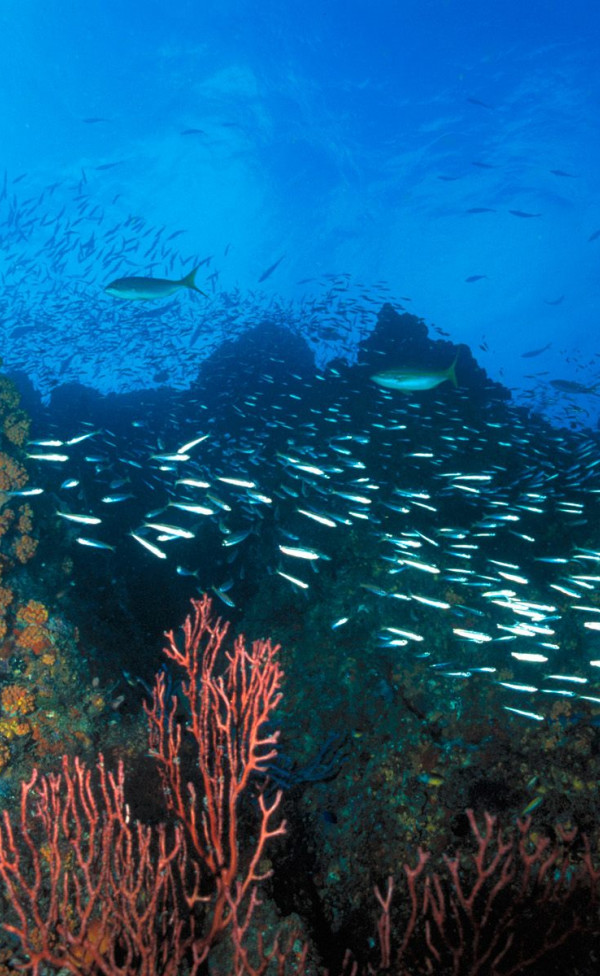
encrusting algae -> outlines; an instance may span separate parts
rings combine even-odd
[[[27,472],[22,464],[4,452],[0,452],[0,493],[5,493],[23,488],[28,480]]]
[[[4,687],[0,696],[3,714],[11,716],[26,715],[32,712],[35,707],[35,699],[32,692],[22,685],[15,684]]]
[[[25,411],[20,408],[20,396],[14,384],[6,377],[2,376],[0,380],[0,424],[2,432],[9,442],[19,447],[23,446],[29,435],[30,425],[30,419]]]
[[[35,555],[38,544],[35,534],[32,507],[21,498],[8,494],[22,490],[30,478],[19,451],[29,436],[30,420],[19,406],[20,397],[13,383],[0,375],[0,779],[7,781],[10,776],[27,776],[33,766],[72,750],[80,754],[92,743],[92,726],[107,710],[112,713],[111,695],[104,695],[97,684],[82,678],[83,665],[77,645],[77,631],[39,599],[30,598],[31,579],[21,568]],[[37,593],[43,592],[44,581],[39,579],[35,583]]]

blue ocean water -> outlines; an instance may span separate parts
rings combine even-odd
[[[326,274],[349,274],[359,296],[384,281],[392,296],[410,298],[410,310],[470,345],[489,374],[549,415],[596,424],[596,395],[553,389],[548,380],[567,379],[592,388],[600,376],[595,342],[600,208],[598,197],[598,11],[591,2],[533,2],[523,5],[462,2],[215,3],[112,2],[4,3],[0,44],[3,81],[0,109],[5,192],[0,260],[5,363],[27,371],[44,392],[59,379],[96,383],[104,392],[151,384],[150,360],[161,362],[173,380],[186,383],[197,360],[231,330],[230,301],[236,302],[236,328],[274,300],[301,307],[322,297]],[[185,296],[156,329],[157,310],[125,310],[102,292],[110,277],[135,273],[177,277],[211,255],[200,276],[213,300],[208,309]],[[316,354],[326,360],[335,352],[325,341]],[[262,273],[281,257],[281,265],[261,283]],[[161,228],[160,248],[149,247]]]

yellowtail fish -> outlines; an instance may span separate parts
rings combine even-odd
[[[394,369],[375,374],[371,378],[374,383],[383,388],[408,392],[428,390],[433,389],[448,380],[456,387],[458,385],[455,371],[458,355],[446,370],[436,371],[402,368]]]
[[[181,279],[177,280],[139,276],[125,277],[116,279],[107,285],[104,290],[108,294],[119,299],[130,300],[154,300],[168,298],[183,287],[198,292],[204,296],[209,297],[194,284],[198,266]]]

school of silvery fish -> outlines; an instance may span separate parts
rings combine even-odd
[[[171,392],[170,409],[159,419],[125,412],[118,430],[74,420],[70,431],[52,429],[29,442],[27,454],[35,474],[21,494],[52,508],[43,512],[63,522],[67,547],[103,551],[107,561],[136,551],[175,574],[191,577],[230,607],[236,607],[236,589],[251,577],[256,592],[266,577],[306,599],[345,609],[331,618],[330,629],[351,628],[354,614],[371,614],[373,643],[383,652],[424,659],[449,683],[484,674],[503,691],[502,707],[523,720],[540,722],[556,697],[576,699],[580,710],[600,707],[600,541],[597,537],[600,456],[594,435],[556,430],[493,396],[474,405],[461,377],[461,360],[449,342],[445,363],[419,368],[372,361],[368,371],[342,364],[310,372],[247,342],[243,354],[219,355],[225,334],[231,346],[259,322],[287,326],[311,347],[328,345],[342,356],[370,332],[376,310],[390,297],[383,282],[367,293],[343,275],[324,276],[325,295],[294,310],[258,294],[220,293],[217,272],[209,274],[211,259],[179,258],[174,235],[132,216],[109,228],[83,177],[76,190],[77,211],[50,208],[57,186],[22,202],[4,186],[0,199],[6,211],[2,226],[5,362],[12,371],[23,370],[46,396],[56,386],[94,374],[96,387],[124,391],[164,381]],[[204,265],[210,300],[180,301]],[[98,270],[108,297],[90,310],[89,290],[98,291]],[[340,567],[356,559],[356,574],[338,581]],[[173,298],[156,306],[126,299]],[[152,275],[158,267],[179,274],[165,280]],[[84,242],[78,228],[98,225]],[[202,557],[211,538],[212,558]],[[135,275],[141,264],[149,276]]]
[[[252,359],[252,336],[246,339],[243,365],[236,347],[212,361],[204,398],[197,390],[174,396],[158,436],[154,417],[135,419],[131,406],[119,432],[83,426],[64,437],[39,438],[28,448],[46,498],[58,499],[54,513],[64,523],[65,541],[72,551],[85,546],[91,559],[155,562],[157,572],[187,577],[233,609],[269,585],[270,591],[331,607],[331,633],[370,616],[372,649],[429,663],[437,678],[455,685],[476,675],[497,685],[501,706],[523,721],[541,722],[557,697],[576,699],[578,712],[594,714],[600,704],[600,547],[597,543],[600,463],[596,441],[588,434],[559,432],[495,397],[474,407],[468,389],[441,380],[436,387],[414,395],[378,387],[371,371],[361,376],[359,368],[335,366],[307,377],[258,345]]]
[[[265,317],[293,325],[325,359],[337,354],[351,356],[358,338],[371,330],[374,312],[390,295],[389,286],[379,281],[366,292],[364,286],[350,281],[350,275],[327,274],[298,284],[313,289],[298,301],[287,301],[261,290],[242,292],[237,285],[226,286],[229,244],[220,258],[223,268],[216,267],[216,257],[184,251],[185,232],[154,225],[142,216],[126,212],[120,195],[103,197],[103,187],[96,174],[82,171],[81,178],[73,183],[67,180],[25,192],[29,183],[26,173],[9,181],[6,171],[0,187],[0,314],[5,368],[25,374],[47,401],[54,388],[70,382],[86,383],[104,393],[138,390],[166,383],[173,389],[185,389],[194,378],[200,362],[221,345]],[[279,264],[278,260],[258,277],[258,286],[268,279]]]

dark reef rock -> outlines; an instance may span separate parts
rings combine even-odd
[[[510,392],[499,383],[490,380],[483,368],[479,366],[467,344],[455,344],[448,340],[431,338],[426,323],[421,319],[409,313],[399,313],[389,304],[385,304],[378,315],[376,327],[367,339],[360,346],[359,365],[367,371],[374,372],[400,367],[415,368],[422,367],[428,370],[442,370],[447,368],[458,353],[457,374],[459,385],[469,389],[470,395],[477,394],[498,400],[510,400]]]

